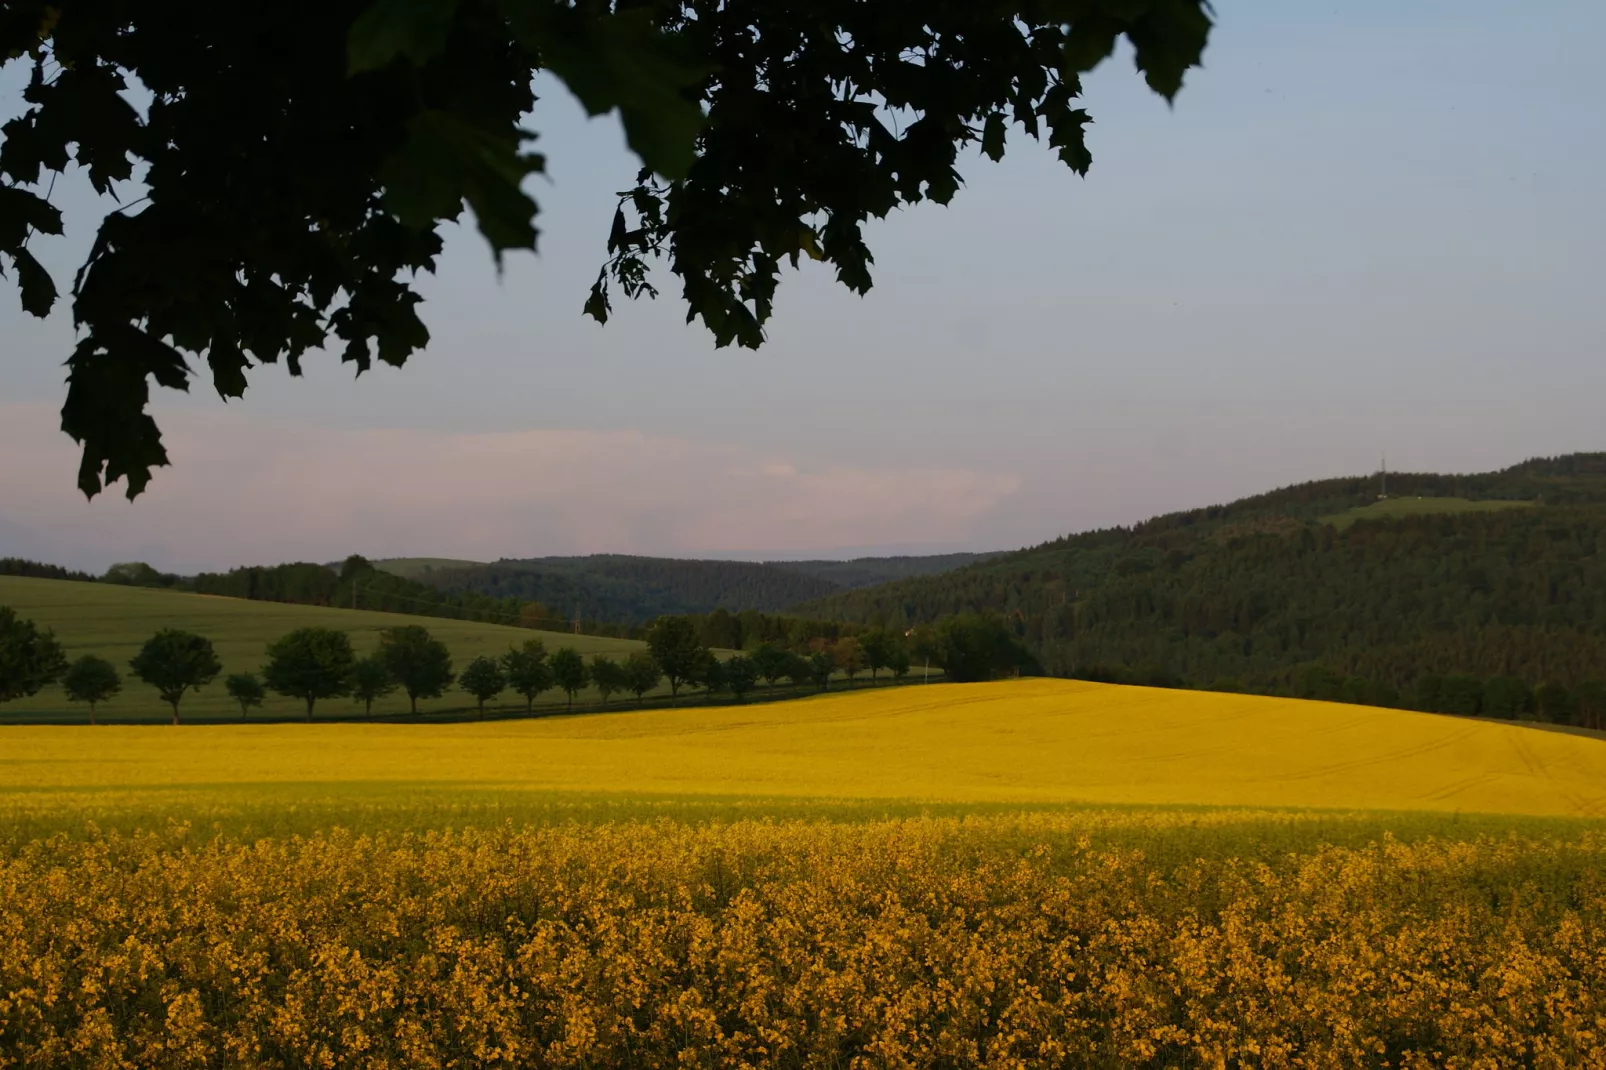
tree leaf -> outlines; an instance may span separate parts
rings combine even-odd
[[[606,279],[606,268],[598,276],[583,307],[583,312],[601,324],[606,324],[611,312],[611,307]]]
[[[252,363],[242,350],[227,337],[215,336],[207,352],[207,360],[213,376],[214,388],[223,399],[243,397],[247,384],[245,371]]]
[[[1006,127],[1003,113],[995,111],[989,115],[984,126],[981,145],[981,152],[994,162],[1001,160],[1005,151]]]
[[[696,139],[705,121],[701,106],[687,94],[704,80],[712,68],[700,61],[683,36],[663,33],[654,25],[647,9],[633,8],[602,16],[540,0],[503,0],[516,40],[539,56],[544,67],[560,78],[593,117],[618,108],[629,146],[649,169],[671,179],[685,178],[695,157]]]
[[[1169,102],[1173,101],[1189,68],[1199,64],[1212,26],[1210,6],[1201,0],[1154,0],[1149,9],[1127,32],[1135,50],[1135,66],[1143,73],[1150,88]]]
[[[148,377],[167,387],[187,391],[189,367],[175,349],[130,325],[82,339],[69,361],[68,392],[62,411],[62,430],[83,446],[77,486],[90,498],[115,480],[127,478],[127,497],[131,500],[144,490],[154,468],[169,463],[156,422],[144,411],[149,399]]]
[[[50,275],[31,253],[23,247],[10,252],[18,276],[22,306],[25,311],[39,318],[47,316],[54,304],[57,296],[57,289]]]
[[[377,0],[353,22],[347,37],[348,74],[353,75],[386,67],[399,58],[404,58],[421,67],[444,49],[458,5],[459,0]]]
[[[0,250],[15,251],[26,242],[30,230],[52,235],[60,235],[62,231],[62,219],[60,211],[43,198],[29,191],[12,186],[0,185]]]
[[[1124,28],[1122,23],[1106,16],[1091,15],[1072,22],[1066,35],[1063,50],[1066,63],[1070,70],[1077,73],[1089,72],[1111,54]]]
[[[1089,113],[1082,109],[1066,110],[1048,116],[1047,120],[1051,130],[1049,145],[1059,150],[1058,157],[1076,173],[1085,177],[1092,164],[1092,156],[1086,145],[1085,136],[1085,127],[1093,122]]]
[[[544,169],[542,156],[520,152],[520,142],[530,135],[516,127],[494,128],[470,122],[445,111],[427,109],[409,120],[407,137],[401,148],[382,164],[378,175],[384,186],[384,204],[409,226],[429,229],[439,220],[457,218],[465,198],[473,209],[480,229],[500,261],[502,251],[513,248],[535,249],[537,231],[532,221],[538,207],[519,187],[526,176]]]

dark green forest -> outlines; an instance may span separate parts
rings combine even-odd
[[[418,579],[441,591],[539,603],[555,616],[572,617],[577,608],[581,617],[640,625],[660,615],[751,611],[772,612],[849,589],[951,570],[985,558],[975,554],[865,558],[848,561],[748,562],[716,560],[689,560],[619,555],[508,559],[480,566],[436,569]]]
[[[199,593],[247,599],[343,607],[515,624],[522,608],[517,601],[490,598],[473,593],[449,593],[379,570],[359,556],[352,556],[338,566],[303,563],[237,568],[224,573],[201,573],[185,581],[184,588]]]
[[[1221,506],[1171,514],[1134,526],[1070,536],[960,570],[827,597],[797,607],[808,615],[902,628],[969,610],[1002,615],[1049,673],[1093,679],[1272,693],[1498,715],[1538,714],[1599,725],[1598,683],[1606,672],[1606,453],[1531,461],[1500,472],[1468,476],[1389,474],[1390,498],[1528,502],[1528,508],[1363,519],[1341,528],[1326,518],[1378,502],[1379,477],[1311,482]]]
[[[47,579],[82,581],[93,581],[98,578],[90,574],[50,564],[14,557],[0,558],[0,575]]]
[[[940,574],[1000,556],[1001,552],[987,553],[955,553],[934,555],[874,557],[864,557],[848,560],[812,560],[767,562],[766,564],[826,580],[843,589],[856,589],[913,577]]]

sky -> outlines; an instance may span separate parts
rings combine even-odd
[[[1004,549],[1319,478],[1376,470],[1483,471],[1541,455],[1605,449],[1606,229],[1606,112],[1599,107],[1599,42],[1606,39],[1606,3],[1572,2],[1222,0],[1210,48],[1172,107],[1150,93],[1120,54],[1086,80],[1094,168],[1083,180],[1022,135],[999,165],[972,156],[960,166],[967,184],[950,206],[919,205],[868,228],[877,285],[861,299],[809,264],[785,277],[762,350],[716,349],[704,328],[686,323],[670,276],[657,302],[625,303],[605,328],[579,314],[600,262],[615,198],[636,169],[613,116],[588,120],[560,85],[546,85],[532,118],[550,172],[529,186],[542,207],[540,255],[513,254],[501,278],[473,226],[451,229],[438,274],[421,284],[432,345],[400,371],[381,366],[358,380],[332,354],[310,359],[300,380],[274,365],[254,370],[246,399],[225,404],[202,382],[188,395],[153,391],[173,462],[133,504],[117,490],[87,503],[74,488],[76,446],[55,428],[73,327],[65,311],[34,321],[0,280],[0,552],[97,570],[126,559],[184,572],[278,561],[421,555],[478,559],[600,552],[757,558]],[[70,234],[34,247],[62,282],[70,279],[107,207],[72,173],[56,187]],[[0,72],[0,118],[21,108],[19,71]]]

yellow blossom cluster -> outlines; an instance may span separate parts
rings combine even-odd
[[[834,1067],[1606,1067],[1606,842],[1592,832],[1322,846],[1265,855],[1149,858],[1136,845],[1094,841],[1075,813],[832,821],[631,822],[360,833],[330,830],[269,838],[105,831],[14,841],[0,850],[0,1067],[400,1067]]]

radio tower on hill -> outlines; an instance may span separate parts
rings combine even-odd
[[[1380,493],[1377,500],[1387,500],[1388,496],[1387,489],[1387,479],[1386,454],[1380,457]]]

